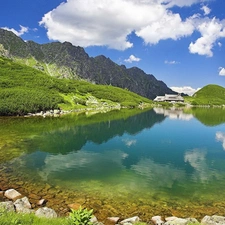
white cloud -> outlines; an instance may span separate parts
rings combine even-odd
[[[135,62],[139,62],[141,59],[134,56],[135,55],[130,55],[130,57],[129,58],[124,60],[126,62],[130,63]]]
[[[161,40],[171,39],[176,40],[182,37],[188,36],[192,34],[195,28],[194,27],[191,19],[187,19],[183,22],[179,14],[173,14],[170,10],[166,10],[163,15],[163,16],[143,27],[142,27],[135,32],[137,36],[143,38],[146,44],[156,44]]]
[[[204,15],[206,15],[210,14],[211,10],[210,8],[206,6],[202,6],[201,10],[205,11],[204,12]]]
[[[225,150],[225,133],[219,132],[217,132],[216,135],[216,140],[220,141],[221,142],[222,142],[223,149]]]
[[[218,46],[221,47],[222,47],[222,43],[220,42],[218,42]]]
[[[225,36],[225,21],[221,21],[216,19],[202,18],[201,14],[182,19],[180,14],[171,12],[170,8],[174,6],[183,7],[188,7],[193,4],[206,2],[209,0],[115,0],[68,0],[61,4],[55,9],[45,14],[39,24],[44,26],[47,30],[47,34],[49,39],[63,42],[68,41],[75,45],[84,47],[91,46],[105,46],[119,50],[124,50],[132,47],[133,43],[127,37],[132,33],[143,39],[145,44],[157,44],[160,40],[164,40],[168,39],[177,40],[184,37],[189,36],[195,31],[199,31],[202,36],[194,42],[190,44],[189,49],[191,53],[196,53],[202,55],[213,56],[212,49],[216,41],[220,38]],[[207,6],[203,6],[202,9],[206,15],[211,11]]]
[[[27,27],[21,26],[20,24],[20,29],[21,30],[17,31],[13,28],[3,27],[1,28],[9,31],[11,31],[18,36],[22,36],[23,34],[28,32],[29,28]]]
[[[205,55],[209,57],[212,57],[213,55],[212,49],[216,41],[220,38],[225,37],[225,20],[223,20],[221,21],[215,18],[211,19],[207,18],[208,19],[199,19],[201,20],[197,21],[198,25],[196,27],[197,30],[201,33],[202,37],[198,38],[195,43],[191,42],[189,46],[189,51],[194,54],[196,53],[200,55]]]
[[[179,64],[179,62],[174,60],[175,61],[171,61],[165,60],[164,63],[167,64],[174,65],[175,64]]]
[[[225,76],[225,68],[221,67],[219,67],[219,75],[221,76]]]
[[[182,87],[169,87],[174,91],[180,93],[184,93],[189,95],[190,96],[191,96],[196,92],[202,88],[199,88],[195,89],[189,86],[184,86]]]

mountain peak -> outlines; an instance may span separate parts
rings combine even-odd
[[[158,95],[161,95],[175,93],[162,82],[157,80],[153,75],[147,75],[144,71],[137,67],[133,67],[128,69],[123,65],[118,65],[109,58],[103,55],[100,55],[93,58],[88,55],[82,47],[74,46],[69,42],[55,42],[44,44],[40,44],[30,41],[25,42],[19,37],[10,31],[0,29],[0,42],[4,49],[0,51],[0,53],[6,51],[11,58],[19,59],[24,59],[24,63],[27,63],[27,59],[33,57],[36,61],[36,65],[31,65],[36,68],[43,70],[52,76],[56,76],[61,78],[80,79],[84,79],[99,84],[110,85],[124,88],[148,98],[153,99]]]

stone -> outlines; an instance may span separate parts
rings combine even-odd
[[[221,216],[214,215],[212,216],[206,216],[201,220],[201,224],[204,225],[224,225],[225,223],[225,217]]]
[[[19,193],[19,192],[14,189],[9,189],[5,191],[4,196],[8,198],[9,199],[14,200],[19,198],[23,196]]]
[[[116,224],[119,220],[121,218],[117,217],[108,217],[107,220],[111,222]]]
[[[71,203],[73,204],[69,204],[68,206],[70,209],[77,210],[81,207],[81,204],[77,203]]]
[[[177,217],[173,216],[169,216],[171,217],[166,217],[165,220],[167,221],[171,221],[177,219]]]
[[[94,215],[90,220],[90,222],[94,224],[98,223],[98,221],[96,217]]]
[[[177,218],[176,219],[168,221],[163,225],[187,225],[189,221],[187,219]]]
[[[16,207],[16,212],[25,213],[30,213],[32,212],[31,207],[31,205],[27,197],[22,197],[24,198],[18,199],[14,202],[15,209]]]
[[[8,212],[15,212],[15,210],[14,205],[12,201],[7,201],[5,202],[0,202],[0,208],[2,208]]]
[[[135,222],[139,222],[140,220],[141,219],[137,216],[133,216],[135,217],[128,218],[120,222],[120,224],[124,224],[125,225],[126,223],[130,224],[134,224]]]
[[[164,221],[163,221],[161,216],[153,216],[151,219],[154,224],[157,225],[163,225],[164,223]]]
[[[35,213],[36,216],[41,217],[52,218],[56,218],[57,216],[56,212],[52,209],[47,207],[42,207],[44,208],[39,208]]]
[[[37,203],[38,206],[42,206],[46,204],[47,201],[44,199],[40,199]]]

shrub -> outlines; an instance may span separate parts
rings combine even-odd
[[[82,209],[81,207],[77,210],[73,210],[72,208],[72,212],[70,214],[70,218],[72,222],[73,225],[91,225],[93,224],[90,220],[92,217],[93,210],[88,211],[87,209]]]

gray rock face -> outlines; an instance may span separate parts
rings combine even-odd
[[[225,223],[225,217],[221,216],[214,215],[212,216],[206,216],[202,219],[201,224],[204,225],[224,225]]]
[[[52,218],[56,218],[57,216],[56,212],[54,210],[47,207],[42,207],[44,208],[39,208],[35,213],[36,216],[41,217]]]
[[[0,208],[2,208],[8,212],[15,212],[15,210],[14,205],[12,201],[7,201],[5,202],[0,202]]]

